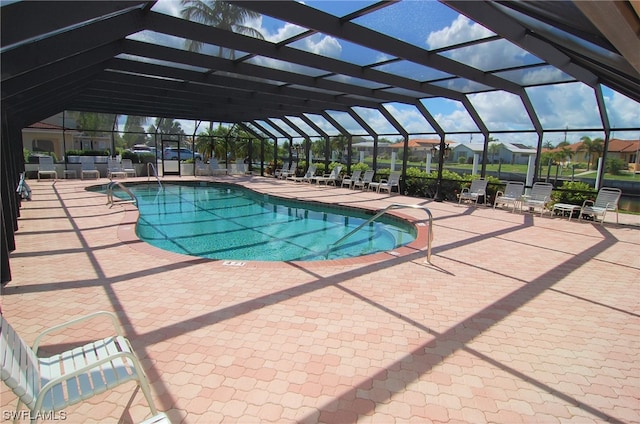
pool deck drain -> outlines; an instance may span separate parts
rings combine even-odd
[[[362,261],[279,262],[225,266],[221,262],[139,248],[143,243],[129,236],[136,222],[129,205],[105,206],[103,196],[83,189],[96,181],[71,180],[31,182],[33,201],[23,203],[11,266],[13,280],[3,288],[2,313],[29,344],[43,328],[95,310],[115,310],[147,373],[156,405],[175,423],[391,423],[640,422],[640,280],[640,215],[620,215],[625,225],[591,223],[443,202],[281,181],[266,177],[219,177],[270,195],[379,209],[391,203],[418,203],[434,213],[433,265],[423,263],[425,250],[398,249],[404,256],[380,254]],[[130,383],[66,409],[67,422],[139,423],[150,415],[143,396]],[[49,340],[42,348],[51,351],[101,336],[104,329],[86,324]],[[1,384],[0,410],[14,411],[17,398]],[[423,213],[406,210],[415,219],[424,223]]]

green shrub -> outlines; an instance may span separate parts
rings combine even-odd
[[[628,166],[626,162],[618,158],[607,158],[605,165],[605,171],[613,175],[620,175],[622,170],[627,170]]]
[[[553,203],[562,203],[578,205],[582,205],[585,200],[595,198],[596,193],[589,184],[582,182],[571,182],[567,181],[558,189],[553,191],[551,196]]]

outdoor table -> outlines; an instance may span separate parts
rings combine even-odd
[[[553,205],[553,209],[554,215],[556,211],[561,211],[563,216],[566,212],[569,212],[568,220],[570,221],[572,217],[574,211],[579,211],[582,207],[579,205],[561,203],[557,203]]]

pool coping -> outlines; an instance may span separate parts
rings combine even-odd
[[[282,263],[297,264],[307,267],[326,266],[334,267],[373,264],[385,261],[392,257],[401,258],[423,252],[426,262],[429,231],[429,226],[425,224],[423,219],[419,219],[395,210],[389,210],[387,214],[403,220],[413,226],[416,232],[415,239],[410,243],[392,250],[349,258],[309,261],[268,261],[212,259],[172,252],[156,247],[140,239],[136,233],[136,227],[139,216],[138,208],[130,203],[121,203],[125,213],[117,229],[117,235],[119,240],[138,252],[161,259],[178,262],[186,262],[195,260],[210,261],[213,266],[233,266],[253,268],[270,268]],[[305,202],[308,203],[325,204],[343,208],[368,212],[379,212],[381,208],[348,205],[344,203],[333,203],[316,200]],[[224,180],[224,184],[234,185],[251,190],[257,193],[264,194],[285,200],[296,200],[263,192],[257,189],[238,184]],[[177,180],[166,180],[165,183],[180,184],[185,185],[189,182]]]

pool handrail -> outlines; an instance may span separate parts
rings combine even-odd
[[[344,241],[362,228],[386,213],[388,211],[394,209],[408,208],[421,209],[427,213],[428,217],[428,234],[429,232],[427,243],[427,262],[431,265],[431,246],[433,239],[433,216],[431,212],[428,208],[418,205],[411,205],[394,203],[380,210],[373,216],[369,219],[328,247],[326,253],[326,257],[328,260],[329,253]]]
[[[155,166],[151,162],[147,162],[147,177],[148,177],[147,181],[149,181],[149,178],[151,175],[149,171],[151,170],[149,169],[153,169],[153,174],[155,177],[157,181],[160,188],[162,188],[162,185],[160,180]]]
[[[122,200],[118,203],[132,203],[138,206],[138,201],[135,195],[126,187],[121,183],[117,181],[111,181],[107,186],[107,204],[110,204],[111,208],[116,202],[114,201],[113,192],[114,186],[119,188],[129,195],[131,198],[131,200]]]

